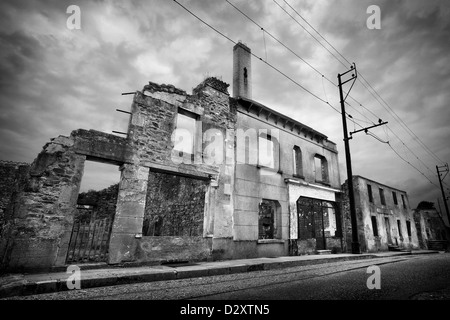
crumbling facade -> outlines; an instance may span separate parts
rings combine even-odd
[[[133,96],[126,138],[93,130],[74,130],[69,137],[59,136],[47,144],[25,173],[8,209],[9,232],[2,235],[0,256],[3,270],[44,269],[67,265],[70,248],[78,245],[74,236],[74,222],[81,208],[78,197],[85,161],[98,161],[117,166],[121,174],[113,213],[113,221],[107,243],[107,264],[120,264],[128,262],[145,263],[159,263],[175,261],[212,260],[310,254],[326,250],[341,252],[343,248],[340,206],[340,178],[336,145],[320,132],[252,100],[251,91],[251,50],[240,42],[234,47],[233,98],[228,93],[228,84],[216,78],[207,78],[189,94],[171,85],[159,85],[151,82]],[[95,235],[88,235],[84,242],[94,241]]]
[[[419,249],[419,243],[418,234],[414,220],[413,211],[411,210],[406,192],[360,176],[353,176],[353,180],[359,244],[361,252],[371,252],[406,249],[405,250]],[[351,252],[352,233],[350,211],[348,197],[348,185],[346,180],[342,187],[344,195],[342,204],[344,219],[344,232],[346,236],[346,247],[348,252]]]
[[[445,250],[448,244],[447,243],[446,227],[443,219],[439,212],[433,208],[428,209],[415,209],[413,213],[417,231],[418,233],[419,244],[421,248],[426,249],[434,249]]]

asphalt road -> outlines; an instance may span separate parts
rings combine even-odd
[[[387,258],[340,262],[309,266],[296,267],[246,273],[199,278],[145,283],[77,290],[21,297],[13,297],[8,300],[156,300],[193,299],[222,300],[341,300],[390,300],[395,299],[410,300],[450,300],[450,254],[431,254],[425,255],[400,256]],[[379,267],[380,275],[380,289],[367,289],[368,278],[375,275],[367,272],[368,267],[375,265]]]

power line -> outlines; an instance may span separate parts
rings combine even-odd
[[[414,140],[416,140],[420,147],[423,148],[430,155],[439,162],[444,163],[435,153],[426,146],[423,142],[408,126],[395,112],[389,105],[378,93],[363,75],[360,71],[359,74],[361,77],[373,91],[374,93],[371,92],[364,82],[359,79],[358,80],[379,103],[383,107],[389,112],[390,111],[394,118],[403,128]],[[349,60],[347,59],[316,29],[296,10],[285,0],[283,0],[286,4],[322,38],[334,51],[348,63],[350,64]],[[304,29],[312,36],[310,32],[305,28],[283,8],[274,0],[273,0],[276,4]],[[336,60],[342,64],[342,61],[329,51],[317,38],[313,36],[314,39],[331,54]],[[389,109],[390,110],[386,109],[376,96],[380,98]],[[375,97],[374,92],[376,95]]]
[[[342,113],[327,101],[321,98],[290,77],[273,65],[251,52],[251,55],[263,62],[276,71],[295,84],[299,87],[313,96],[320,101],[330,106],[334,110],[340,114]],[[234,44],[238,43],[227,36],[199,17],[190,10],[178,2],[179,1],[174,0],[177,4],[194,17],[214,31]],[[428,180],[432,183],[425,175],[425,174],[418,169],[408,161],[401,157],[395,149],[388,143],[392,150],[404,161],[410,165],[420,173]],[[350,114],[346,113],[346,114],[354,123],[363,128],[359,123],[355,122],[355,120]],[[400,138],[389,128],[394,135],[406,146]],[[277,41],[288,49],[292,52],[289,48],[279,41]],[[326,78],[322,73],[316,69],[319,74]],[[259,27],[269,35],[271,35],[261,27]],[[304,61],[304,60],[296,54],[295,55]],[[362,116],[369,120],[365,115]],[[259,26],[257,23],[252,20],[252,21]],[[358,102],[353,97],[352,99]],[[410,152],[414,154],[409,148]],[[310,65],[313,69],[315,68]],[[362,104],[359,105],[362,106]]]
[[[386,105],[390,109],[394,119],[403,127],[407,133],[416,138],[418,143],[424,150],[438,161],[443,162],[440,158],[435,155],[420,139],[406,124],[395,112],[389,105],[378,93],[370,84],[364,76],[359,72],[362,78],[367,84],[375,93]],[[350,63],[334,46],[321,35],[319,31],[312,26],[305,18],[301,16],[299,12],[292,7],[286,0],[282,0],[304,21],[329,45],[348,63]],[[302,25],[279,4],[274,0],[273,0],[277,5],[299,25],[306,31],[323,47],[340,63],[343,64],[341,60],[339,59],[332,53],[315,37]],[[392,130],[389,126],[389,129],[416,158],[431,172],[433,171],[427,166],[423,162]],[[362,81],[358,79],[358,80],[380,104],[384,108],[389,112],[389,111],[369,89]],[[361,107],[362,107],[368,111],[373,115],[377,117],[374,113],[365,107],[355,99],[350,96],[355,102],[359,103]],[[368,119],[364,114],[363,116]]]
[[[335,86],[334,82],[327,77],[320,71],[300,56],[289,47],[268,31],[261,25],[240,9],[228,0],[225,0],[226,2],[245,17],[273,39],[289,51],[299,59],[306,64],[317,73],[322,76],[322,86],[323,84],[323,80],[324,78],[329,82]],[[328,104],[336,111],[340,113],[342,113],[341,112],[330,104],[326,95],[325,89],[324,85],[323,87],[324,91],[327,101],[324,101]],[[324,102],[323,98],[321,102]],[[347,113],[347,116],[351,116]],[[267,62],[267,58],[266,61],[264,62]],[[264,44],[265,46],[265,41]]]
[[[326,101],[302,85],[298,82],[287,75],[279,69],[273,65],[268,62],[263,60],[263,59],[252,52],[251,51],[251,55],[258,59],[279,73],[305,91],[320,101],[328,105],[337,112],[340,113],[340,111],[334,107],[327,101]],[[233,40],[229,37],[215,28],[210,24],[205,21],[199,17],[190,10],[176,0],[173,1],[176,3],[186,11],[211,29],[234,44],[237,44],[237,42]]]
[[[304,18],[285,0],[283,0],[293,11],[315,31],[323,40],[339,54],[350,66],[351,64],[351,62],[346,59],[337,49],[320,34],[308,21]]]
[[[228,0],[225,0],[226,2],[245,17],[259,28],[277,42],[289,51],[299,59],[306,64],[317,73],[323,77],[332,84],[335,85],[335,83],[323,74],[323,73],[313,66],[307,61],[300,56],[276,37],[269,32],[268,30],[263,27],[248,15]]]
[[[386,105],[388,109],[384,108],[388,111],[390,110],[392,114],[400,124],[411,137],[415,138],[418,144],[427,151],[427,153],[431,155],[433,158],[439,162],[444,163],[444,161],[440,159],[437,155],[426,146],[420,139],[408,126],[398,115],[390,106],[379,94],[373,87],[365,78],[362,74],[361,77],[373,91],[381,100]],[[376,98],[377,101],[384,107],[382,103]],[[370,91],[366,86],[366,88],[370,93]],[[363,86],[365,86],[362,82]]]
[[[405,159],[392,147],[390,143],[388,143],[389,146],[394,152],[397,156],[412,167],[427,179],[429,182],[437,187],[439,187],[434,183],[421,171],[416,167],[410,163],[410,162]]]
[[[348,68],[348,65],[345,64],[341,61],[327,48],[313,35],[296,19],[288,12],[275,0],[272,1],[278,6],[288,15],[301,27],[312,37],[320,44],[338,61],[345,67]]]
[[[329,82],[335,86],[334,82],[327,77],[320,71],[300,56],[271,33],[260,24],[253,19],[247,14],[240,9],[235,5],[228,0],[225,0],[226,2],[241,14],[264,32],[266,33],[273,39],[293,54],[299,59],[306,64],[317,73],[322,76],[322,83],[326,99],[328,100],[323,82],[323,77]],[[357,112],[359,113],[368,120],[370,120],[365,115],[360,112],[355,108],[346,102],[350,106]],[[275,0],[274,2],[279,6],[279,5]],[[352,116],[347,113],[347,116]],[[311,33],[310,36],[314,37]],[[364,120],[358,120],[364,122]],[[373,121],[368,123],[374,123]],[[348,97],[348,92],[346,92]],[[353,97],[352,99],[356,101]],[[264,43],[265,46],[265,40]],[[267,62],[267,57],[266,60]]]

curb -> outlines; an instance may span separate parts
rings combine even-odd
[[[414,255],[440,253],[438,250],[418,253],[406,252],[400,252],[385,256],[374,254],[368,254],[339,257],[325,256],[322,258],[315,258],[304,260],[292,260],[292,257],[263,258],[257,259],[250,259],[243,262],[232,260],[216,262],[207,262],[192,266],[155,268],[148,267],[137,270],[131,270],[131,268],[115,269],[109,269],[103,273],[97,272],[102,269],[83,270],[83,275],[80,280],[80,287],[83,289],[128,284],[183,279],[221,275],[253,272],[301,266],[314,265],[335,262],[381,258],[405,255]],[[64,291],[69,291],[67,284],[68,274],[63,277],[60,273],[60,279],[43,279],[40,281],[29,281],[23,278],[16,276],[12,276],[12,281],[4,285],[0,288],[0,298],[6,298],[16,296],[23,296]]]

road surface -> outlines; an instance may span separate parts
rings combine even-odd
[[[396,299],[409,300],[450,300],[450,254],[435,254],[399,256],[386,258],[338,262],[317,265],[296,267],[228,275],[124,285],[67,291],[48,294],[8,298],[14,300],[72,300],[77,299],[86,300],[173,300],[177,299],[236,300],[388,300]],[[370,266],[379,266],[379,288],[369,289],[368,284],[376,284],[376,273],[368,272]]]

